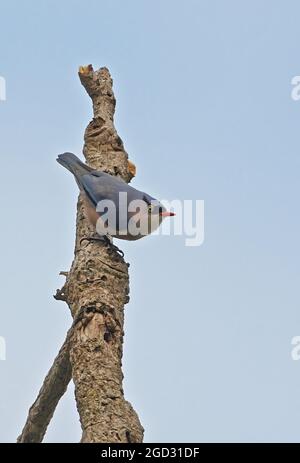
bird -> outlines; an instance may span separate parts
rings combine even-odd
[[[113,238],[131,241],[140,239],[150,234],[158,228],[162,222],[164,218],[175,216],[175,212],[170,212],[156,199],[148,194],[129,185],[122,179],[99,170],[94,169],[84,163],[74,154],[69,152],[66,152],[57,156],[57,162],[71,172],[74,176],[84,203],[85,214],[88,220],[96,232],[96,236],[83,238],[89,240],[102,240],[111,245],[120,251],[112,242]]]

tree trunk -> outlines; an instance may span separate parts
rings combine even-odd
[[[75,389],[76,402],[82,428],[82,442],[101,442],[114,443],[143,442],[143,428],[136,413],[129,402],[124,399],[122,365],[124,313],[124,306],[129,300],[129,288],[128,265],[116,251],[102,243],[84,240],[94,233],[85,217],[82,200],[78,197],[75,254],[70,271],[66,275],[66,282],[62,289],[57,292],[56,298],[66,301],[70,308],[74,321],[68,347],[64,352],[68,352]],[[79,68],[79,76],[82,84],[93,101],[94,118],[89,124],[85,132],[83,153],[88,164],[94,168],[103,170],[113,175],[119,175],[128,183],[134,175],[133,166],[129,161],[122,141],[116,131],[113,121],[115,106],[115,99],[112,88],[112,80],[108,70],[104,67],[95,72],[91,65]],[[31,408],[29,417],[18,442],[37,442],[26,432],[26,426],[36,431],[38,409],[34,408],[36,403]],[[56,403],[51,413],[46,414],[48,421],[45,426],[45,419],[42,425],[46,428],[55,408]],[[53,366],[49,373],[53,370],[58,381],[59,374]],[[68,375],[64,375],[65,383],[69,380]],[[41,431],[35,435],[44,435]],[[59,389],[64,393],[64,386]]]

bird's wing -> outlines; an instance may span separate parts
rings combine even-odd
[[[96,207],[101,200],[111,200],[117,205],[119,202],[119,198],[118,196],[120,192],[127,192],[128,203],[133,199],[142,199],[144,193],[141,192],[128,185],[126,182],[118,178],[102,172],[95,171],[89,174],[83,175],[81,179],[82,186],[85,192],[91,201]]]

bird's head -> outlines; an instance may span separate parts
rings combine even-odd
[[[143,198],[144,204],[143,210],[141,212],[141,219],[146,225],[147,223],[148,233],[152,233],[156,229],[158,228],[164,218],[169,217],[175,216],[175,212],[170,212],[157,200],[145,194]]]

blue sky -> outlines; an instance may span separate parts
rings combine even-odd
[[[0,279],[1,285],[0,335],[6,339],[7,359],[0,362],[0,442],[14,441],[22,428],[28,411],[72,321],[65,305],[51,297],[64,281],[58,272],[69,269],[73,254],[77,188],[72,178],[54,161],[58,152],[71,151],[81,155],[84,130],[91,117],[91,104],[77,77],[78,65],[92,63],[96,67],[106,65],[112,73],[117,101],[115,124],[138,173],[133,185],[159,198],[202,199],[205,203],[205,242],[198,248],[184,247],[184,237],[153,236],[134,243],[121,243],[130,266],[131,299],[126,308],[124,357],[125,393],[141,417],[147,442],[299,441],[300,397],[300,362],[291,360],[291,338],[300,334],[299,267],[299,241],[300,101],[291,100],[291,78],[300,74],[299,27],[300,4],[296,1],[189,0],[185,3],[174,0],[64,1],[0,0],[0,75],[6,78],[7,100],[0,103],[0,132],[1,166],[0,201],[2,214]],[[80,428],[71,386],[58,408],[45,438],[49,442],[72,442],[80,440]]]

